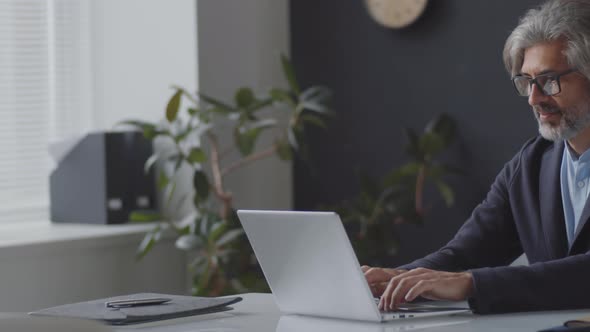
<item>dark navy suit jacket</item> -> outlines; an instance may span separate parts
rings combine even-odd
[[[469,302],[474,311],[481,314],[520,311],[590,308],[590,209],[590,204],[586,202],[572,246],[568,249],[560,185],[560,170],[564,146],[564,141],[550,142],[539,136],[527,142],[512,160],[506,164],[495,180],[485,200],[475,208],[471,216],[447,245],[436,252],[402,267],[408,269],[419,267],[448,271],[471,271],[474,279],[474,293]],[[530,266],[506,266],[523,253],[527,255]]]

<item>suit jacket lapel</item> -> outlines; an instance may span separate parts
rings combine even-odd
[[[574,243],[575,243],[581,231],[584,227],[587,227],[588,221],[590,217],[590,203],[588,199],[587,199],[583,210],[580,219],[579,223],[575,231],[574,236],[572,243],[572,245],[570,249],[574,247]]]
[[[574,243],[575,243],[582,229],[588,225],[585,224],[588,224],[588,220],[590,217],[590,207],[589,200],[587,199],[583,210],[581,216],[580,221],[576,229],[574,234],[574,238],[572,242],[572,245],[570,249],[574,247]]]
[[[568,251],[568,247],[563,208],[561,191],[560,174],[561,164],[564,147],[564,141],[557,141],[542,155],[541,166],[539,176],[539,189],[541,218],[547,246],[554,259],[564,258]],[[584,211],[590,213],[587,209]]]

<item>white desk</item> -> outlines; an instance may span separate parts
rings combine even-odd
[[[274,302],[272,295],[268,294],[244,294],[242,302],[234,305],[234,310],[227,312],[201,316],[190,317],[153,323],[142,324],[115,328],[115,331],[189,332],[236,332],[240,331],[249,332],[329,332],[333,331],[350,332],[386,332],[419,330],[446,331],[452,332],[471,331],[483,332],[490,331],[534,331],[559,325],[567,320],[590,314],[589,310],[525,313],[481,316],[469,314],[463,314],[447,317],[399,320],[385,323],[367,323],[363,322],[288,315],[282,316]]]

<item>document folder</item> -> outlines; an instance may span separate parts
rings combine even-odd
[[[142,323],[181,317],[218,312],[232,309],[229,305],[242,301],[242,297],[231,297],[215,298],[184,296],[150,293],[140,293],[126,296],[120,296],[109,298],[63,305],[44,309],[30,313],[31,315],[64,317],[88,319],[101,321],[111,325],[122,325]],[[143,305],[123,307],[109,307],[105,304],[112,302],[126,300],[140,300],[149,298],[166,298],[171,300],[165,303],[150,305]]]

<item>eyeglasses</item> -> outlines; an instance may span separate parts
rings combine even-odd
[[[578,71],[575,69],[570,69],[566,71],[558,74],[553,73],[541,74],[534,78],[526,77],[528,76],[518,75],[514,76],[512,79],[513,84],[516,89],[518,94],[521,96],[527,97],[530,96],[532,89],[532,85],[535,84],[542,93],[547,96],[552,96],[557,94],[561,92],[560,79],[562,76]]]

